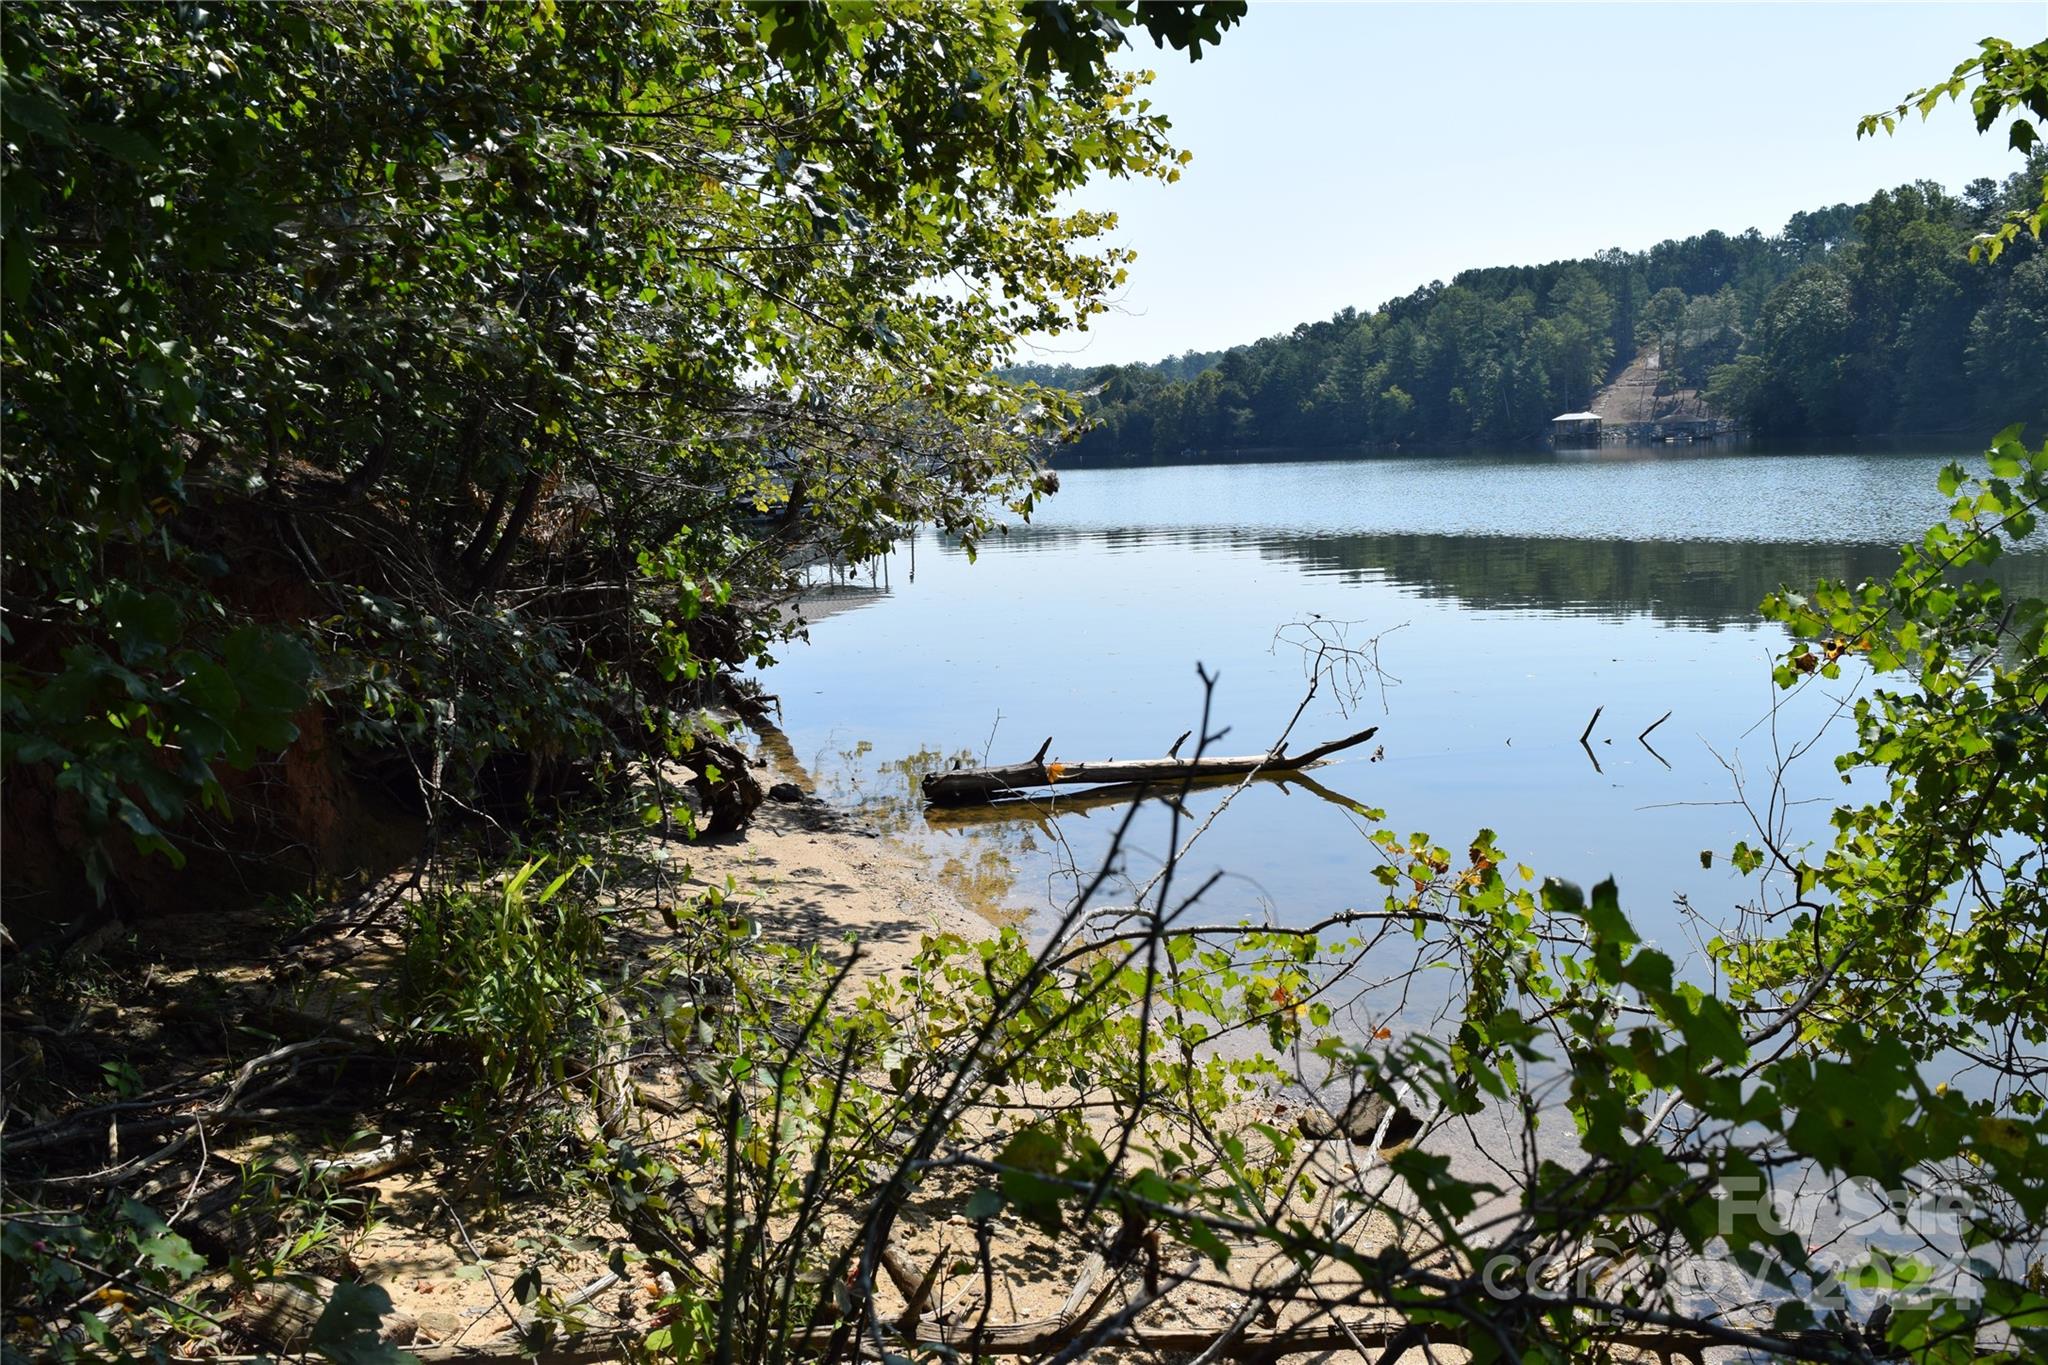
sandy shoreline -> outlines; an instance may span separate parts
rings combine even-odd
[[[862,962],[855,975],[865,977],[900,969],[916,953],[922,936],[950,932],[973,940],[990,934],[995,923],[969,908],[931,874],[924,854],[889,835],[855,811],[835,807],[816,796],[817,784],[779,732],[767,729],[756,747],[757,777],[764,790],[789,782],[806,794],[801,801],[765,800],[741,839],[692,845],[688,857],[699,881],[721,882],[729,875],[743,894],[745,910],[761,922],[764,934],[791,945],[837,947],[851,935],[860,943]]]
[[[625,1237],[600,1205],[545,1195],[479,1199],[461,1169],[428,1152],[424,1161],[350,1188],[375,1211],[366,1229],[348,1240],[341,1268],[388,1291],[396,1310],[418,1323],[417,1345],[477,1347],[502,1337],[517,1312],[512,1285],[528,1267],[538,1267],[546,1293],[558,1299],[606,1282],[578,1311],[594,1329],[650,1330],[660,1288],[643,1270],[608,1284],[605,1247]],[[801,801],[764,800],[749,828],[739,835],[670,847],[689,868],[688,885],[730,887],[728,905],[756,921],[765,940],[817,949],[841,960],[851,939],[862,954],[848,987],[902,969],[929,934],[953,933],[972,940],[992,932],[992,923],[968,910],[930,877],[918,852],[889,839],[858,815],[811,797],[812,780],[772,730],[756,745],[756,774],[764,789],[793,782],[808,795]],[[619,947],[630,955],[642,935],[664,936],[647,895],[620,889],[620,905],[634,909],[631,926],[622,923]],[[649,1114],[657,1133],[676,1126]],[[660,1093],[671,1087],[654,1080],[647,1088]]]
[[[663,1286],[636,1262],[617,1280],[608,1271],[609,1249],[627,1236],[594,1191],[509,1196],[477,1187],[474,1169],[450,1153],[423,1151],[417,1164],[350,1187],[349,1197],[366,1201],[373,1216],[318,1266],[322,1273],[379,1284],[420,1331],[412,1345],[473,1348],[504,1341],[518,1313],[514,1283],[537,1268],[546,1293],[557,1301],[596,1288],[577,1312],[589,1328],[633,1334],[651,1329]],[[816,798],[814,782],[777,733],[756,733],[754,760],[763,789],[794,783],[802,799],[764,801],[747,831],[733,837],[667,845],[667,856],[688,864],[688,886],[726,888],[727,906],[757,923],[762,939],[839,959],[857,942],[861,958],[845,990],[905,969],[929,935],[953,934],[972,943],[998,932],[999,923],[968,908],[933,872],[924,851],[879,829],[861,814]],[[985,1283],[978,1259],[980,1228],[964,1214],[968,1198],[987,1178],[956,1170],[931,1174],[901,1208],[892,1244],[902,1262],[936,1278],[927,1322],[1021,1324],[1054,1320],[1068,1303],[1088,1249],[1071,1232],[1056,1238],[1006,1210],[991,1220],[993,1274]],[[1153,1331],[1216,1332],[1240,1314],[1249,1288],[1287,1277],[1293,1263],[1258,1241],[1240,1241],[1224,1269],[1209,1268],[1144,1309],[1136,1324]],[[972,1148],[987,1156],[1063,1098],[1019,1087],[1003,1103],[974,1110],[966,1118]],[[618,888],[617,947],[629,957],[667,939],[650,894]],[[641,1115],[646,1142],[686,1146],[702,1126],[702,1114],[686,1105]],[[1359,1178],[1350,1144],[1334,1142],[1312,1157],[1326,1192]],[[1104,1276],[1106,1317],[1132,1305],[1145,1280],[1136,1268]],[[1393,1239],[1386,1213],[1376,1208],[1352,1223],[1345,1239],[1369,1250]],[[639,1078],[646,1094],[680,1101],[673,1068],[653,1063]],[[1155,1254],[1168,1277],[1190,1265],[1188,1248],[1167,1244]],[[875,1287],[883,1318],[901,1313],[905,1297],[895,1285]],[[236,1159],[255,1163],[287,1152],[261,1140],[236,1151]],[[1155,1360],[1157,1353],[1106,1347],[1087,1358]],[[1340,1275],[1314,1286],[1337,1302],[1357,1283]],[[1352,1307],[1342,1315],[1357,1328],[1376,1322],[1378,1315]],[[1296,1322],[1306,1305],[1285,1310],[1266,1330]],[[1371,1188],[1384,1188],[1389,1171],[1367,1169]],[[851,1231],[850,1217],[828,1217],[838,1236]],[[376,996],[382,983],[359,977],[358,988]],[[1300,1211],[1321,1223],[1335,1207]],[[350,1149],[380,1140],[382,1136],[353,1139]]]

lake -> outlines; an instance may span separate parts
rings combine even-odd
[[[1046,821],[945,822],[923,814],[916,778],[955,759],[1023,762],[1050,736],[1050,759],[1156,757],[1201,718],[1198,662],[1216,676],[1212,723],[1230,730],[1211,752],[1259,753],[1278,736],[1305,693],[1304,625],[1376,651],[1380,675],[1359,668],[1348,690],[1325,685],[1294,726],[1294,750],[1378,724],[1376,739],[1313,773],[1324,794],[1293,784],[1256,784],[1197,844],[1182,882],[1221,872],[1202,918],[1270,917],[1295,924],[1380,899],[1365,822],[1327,794],[1381,809],[1396,832],[1425,830],[1458,852],[1481,827],[1494,829],[1508,861],[1587,885],[1612,875],[1640,929],[1681,960],[1758,890],[1724,856],[1762,817],[1803,838],[1824,836],[1826,811],[1845,791],[1831,761],[1853,735],[1842,708],[1866,682],[1849,674],[1784,696],[1769,678],[1786,633],[1757,619],[1756,604],[1776,586],[1889,573],[1897,547],[1943,513],[1935,475],[1952,453],[1741,454],[1672,447],[1577,453],[1370,458],[1071,471],[1032,523],[988,540],[975,561],[933,534],[811,596],[811,643],[792,643],[763,681],[781,699],[787,736],[827,798],[856,805],[929,856],[935,874],[985,911],[1030,919],[1063,902],[1106,852],[1119,810],[1074,811]],[[1153,802],[1132,827],[1124,881],[1143,880],[1166,853],[1169,811]],[[1220,796],[1206,791],[1187,804],[1198,820]],[[2033,559],[2016,572],[2047,578]]]

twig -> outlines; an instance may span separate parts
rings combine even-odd
[[[523,1331],[519,1315],[507,1305],[488,1264],[471,1240],[462,1221],[445,1197],[437,1196],[437,1200],[454,1224],[460,1238],[481,1270],[497,1304],[511,1325],[511,1331],[516,1334]],[[472,1322],[459,1333],[454,1344],[458,1345],[476,1325]]]
[[[192,1315],[219,1329],[225,1329],[227,1324],[196,1306],[128,1277],[51,1247],[43,1253],[93,1277],[103,1280],[105,1285],[115,1286],[136,1296],[150,1299],[177,1313]],[[82,1305],[95,1297],[96,1292],[80,1297],[78,1304]]]
[[[194,1118],[194,1130],[200,1145],[200,1160],[178,1208],[166,1221],[166,1226],[173,1226],[184,1216],[191,1206],[210,1161],[210,1155],[205,1136],[203,1119]]]
[[[196,1129],[205,1122],[226,1116],[254,1077],[262,1070],[308,1052],[331,1048],[340,1042],[334,1039],[315,1039],[286,1045],[248,1061],[239,1069],[226,1091],[218,1101],[192,1114]],[[50,1178],[50,1184],[112,1185],[160,1165],[193,1141],[193,1134],[188,1133],[147,1154],[120,1165],[86,1175]]]
[[[91,1136],[100,1117],[131,1111],[180,1105],[198,1098],[198,1094],[189,1092],[160,1098],[123,1101],[86,1110],[67,1119],[56,1119],[11,1135],[0,1135],[10,1157]],[[348,1039],[318,1038],[286,1045],[246,1062],[222,1099],[192,1113],[215,1118],[236,1099],[257,1070],[302,1051]],[[151,1129],[147,1126],[180,1127],[191,1113],[129,1125],[130,1135]]]
[[[1663,724],[1673,713],[1669,710],[1644,729],[1638,736],[1640,742],[1647,742],[1647,735]]]
[[[1597,706],[1578,740],[1582,745],[1586,744],[1605,706]]]
[[[620,1281],[620,1275],[607,1271],[553,1306],[557,1312],[567,1312],[583,1305]],[[523,1340],[527,1334],[540,1320],[540,1305],[537,1300],[534,1305],[523,1310],[514,1329],[497,1335],[491,1342]]]

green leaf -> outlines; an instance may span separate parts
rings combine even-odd
[[[1191,1220],[1181,1227],[1181,1234],[1188,1244],[1209,1257],[1216,1268],[1220,1270],[1226,1267],[1231,1257],[1231,1251],[1214,1230],[1204,1223]]]
[[[9,82],[0,88],[0,120],[53,140],[67,142],[72,139],[72,126],[64,110],[54,102],[21,86]]]
[[[184,679],[182,693],[185,700],[196,708],[224,723],[234,715],[240,705],[240,696],[228,671],[213,660],[195,653],[183,653],[174,661]]]
[[[315,668],[312,657],[302,644],[278,632],[251,625],[240,628],[227,637],[222,648],[223,660],[247,706],[259,710],[288,713],[301,709],[310,699],[305,685]]]
[[[1704,1048],[1713,1055],[1730,1064],[1737,1064],[1744,1060],[1748,1052],[1737,1016],[1718,997],[1706,996],[1700,999],[1685,1031],[1688,1042]]]
[[[1577,918],[1584,913],[1584,894],[1577,885],[1557,878],[1548,878],[1542,883],[1541,892],[1542,902],[1545,910],[1552,915]]]
[[[137,1250],[142,1259],[154,1266],[180,1277],[191,1277],[199,1274],[206,1269],[205,1259],[194,1250],[186,1238],[166,1228],[151,1234],[138,1243]]]
[[[1638,943],[1640,939],[1619,906],[1617,886],[1611,878],[1596,885],[1585,911],[1585,919],[1597,942],[1610,943],[1623,950]]]
[[[109,602],[113,631],[124,657],[132,662],[139,657],[154,653],[175,642],[182,632],[182,616],[175,601],[160,593],[123,592]]]
[[[117,125],[85,125],[77,129],[78,136],[94,144],[130,165],[139,167],[153,165],[158,161],[160,154],[155,145],[132,129]]]
[[[1000,1177],[1002,1195],[1023,1217],[1049,1231],[1058,1231],[1063,1225],[1061,1202],[1065,1191],[1062,1186],[1044,1177],[1058,1173],[1066,1150],[1060,1139],[1047,1129],[1034,1125],[1017,1131],[996,1158],[997,1164],[1006,1168]]]
[[[0,291],[10,303],[21,304],[28,300],[31,282],[32,256],[26,238],[19,235],[9,235],[0,245]]]

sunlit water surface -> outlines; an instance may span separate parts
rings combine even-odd
[[[1347,802],[1379,808],[1394,831],[1428,830],[1457,856],[1480,828],[1495,830],[1507,864],[1588,884],[1612,876],[1637,927],[1697,979],[1711,974],[1700,946],[1761,893],[1725,856],[1763,822],[1796,840],[1825,838],[1827,812],[1848,793],[1832,761],[1854,737],[1846,707],[1870,681],[1859,674],[1780,694],[1769,675],[1786,633],[1759,620],[1757,604],[1775,588],[1890,573],[1898,547],[1942,515],[1939,453],[1748,455],[1665,450],[1550,456],[1367,459],[1072,472],[1035,522],[987,545],[976,561],[933,536],[811,599],[812,636],[769,673],[793,744],[828,798],[853,803],[928,855],[935,876],[981,909],[1043,927],[1103,858],[1123,808],[1073,810],[1045,820],[949,821],[923,811],[917,777],[956,758],[1025,761],[1049,735],[1052,759],[1158,756],[1202,714],[1197,661],[1217,677],[1212,723],[1230,728],[1218,752],[1264,750],[1303,700],[1305,621],[1365,649],[1375,636],[1381,675],[1355,674],[1351,690],[1324,684],[1295,725],[1295,749],[1378,724],[1376,740],[1313,773],[1316,785],[1252,785],[1195,846],[1177,885],[1223,874],[1193,918],[1210,924],[1250,915],[1297,923],[1380,902],[1379,854]],[[1453,972],[1428,972],[1340,1009],[1338,1028],[1359,1037],[1432,1029],[1452,1007]],[[1429,1139],[1466,1179],[1508,1178],[1489,1155],[1520,1150],[1519,1118],[1491,1112]],[[1153,802],[1135,822],[1112,902],[1157,867],[1169,844],[1168,811]],[[1853,1191],[1807,1220],[1847,1256],[1888,1236],[1855,1222],[1878,1207]],[[2048,588],[2048,562],[2008,559],[2000,574],[2036,593]],[[1729,1265],[1700,1263],[1697,1283],[1742,1298]],[[1542,1128],[1544,1155],[1570,1160],[1569,1123]],[[1210,790],[1186,803],[1197,822],[1221,799]]]
[[[1052,759],[1155,757],[1201,718],[1197,662],[1217,676],[1212,724],[1230,729],[1212,752],[1260,752],[1279,734],[1305,693],[1301,622],[1339,623],[1353,646],[1376,638],[1381,671],[1321,689],[1294,727],[1295,750],[1377,723],[1376,740],[1313,773],[1323,794],[1295,785],[1255,785],[1196,844],[1181,885],[1221,872],[1202,919],[1258,915],[1296,923],[1379,901],[1378,856],[1358,817],[1328,795],[1384,810],[1386,825],[1462,850],[1480,828],[1494,829],[1508,862],[1586,884],[1611,876],[1645,934],[1682,959],[1715,923],[1756,893],[1722,855],[1761,818],[1788,818],[1795,837],[1818,837],[1844,788],[1831,763],[1853,733],[1841,708],[1864,682],[1849,675],[1787,697],[1772,687],[1769,664],[1787,637],[1758,619],[1757,603],[1775,587],[1889,572],[1898,546],[1941,515],[1940,453],[1761,455],[1629,450],[1589,454],[1356,459],[1070,472],[1033,522],[989,541],[975,560],[932,535],[810,601],[811,643],[792,644],[764,681],[782,700],[788,736],[828,798],[856,803],[930,856],[934,872],[974,904],[1042,921],[1103,858],[1121,809],[1066,812],[1053,820],[947,823],[923,813],[916,778],[957,758],[1024,761],[1050,736]],[[1168,811],[1153,803],[1131,828],[1124,883],[1143,880],[1167,851]],[[1220,796],[1210,791],[1187,803],[1198,821]]]

